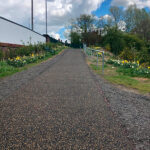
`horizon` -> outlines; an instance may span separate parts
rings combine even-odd
[[[92,14],[98,17],[108,15],[110,15],[109,8],[112,6],[117,6],[123,8],[121,9],[126,9],[127,7],[131,5],[136,4],[137,8],[143,8],[147,11],[149,12],[150,10],[150,0],[123,0],[125,1],[119,0],[87,0],[86,4],[83,0],[71,1],[73,0],[68,1],[64,0],[47,0],[48,4],[48,34],[52,37],[56,39],[59,39],[63,41],[67,40],[65,36],[64,35],[67,31],[65,27],[71,18],[75,18],[80,16],[82,14]],[[5,4],[1,2],[0,3],[2,9],[0,11],[1,16],[7,19],[24,26],[31,29],[31,2],[30,4],[28,0],[19,1],[21,0],[6,0]],[[34,31],[39,33],[41,34],[45,34],[45,1],[39,0],[35,1],[34,2]],[[21,15],[16,15],[19,14]]]

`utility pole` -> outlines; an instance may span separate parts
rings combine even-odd
[[[46,36],[47,34],[47,0],[45,0],[45,13],[46,17],[45,15],[46,19]]]
[[[33,0],[31,0],[31,29],[34,30],[33,19]]]

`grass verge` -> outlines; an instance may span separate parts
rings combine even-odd
[[[62,52],[64,50],[61,49],[57,51],[56,55],[46,55],[46,57],[44,59],[40,60],[38,60],[38,61],[34,63],[28,64],[22,67],[17,67],[19,68],[15,67],[14,67],[10,65],[8,65],[6,61],[0,61],[0,79],[1,79],[8,76],[12,75],[18,72],[22,72],[21,71],[29,69],[29,68],[37,65],[40,64],[40,63],[45,61],[56,56]]]
[[[150,94],[150,79],[148,78],[144,78],[134,77],[126,75],[124,75],[116,70],[118,70],[118,68],[113,66],[114,65],[105,65],[104,70],[104,75],[102,75],[102,63],[100,60],[99,65],[97,68],[96,62],[96,58],[92,57],[94,58],[88,58],[87,60],[88,64],[92,70],[93,70],[98,74],[108,81],[112,83],[117,85],[121,85],[128,88],[128,90],[132,89],[136,90],[141,93],[144,94]]]

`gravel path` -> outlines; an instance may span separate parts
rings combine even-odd
[[[106,101],[111,108],[111,109],[117,117],[121,121],[121,125],[127,128],[128,136],[131,140],[133,140],[136,146],[136,150],[150,150],[150,97],[138,94],[128,91],[122,90],[121,87],[119,88],[114,85],[111,84],[106,81],[98,76],[99,75],[94,75],[96,78],[97,83],[100,87],[100,89],[105,98]]]
[[[59,56],[42,64],[8,78],[4,80],[0,81],[0,136],[0,149],[3,150],[9,149],[14,150],[46,150],[50,149],[54,150],[56,149],[73,150],[71,149],[80,150],[122,150],[134,150],[135,146],[132,139],[129,138],[126,131],[126,127],[122,126],[119,119],[112,111],[101,89],[103,82],[96,77],[89,69],[85,62],[83,55],[80,50],[67,50]],[[120,99],[119,94],[117,99]],[[109,90],[104,88],[103,90]],[[113,89],[116,93],[116,89]]]

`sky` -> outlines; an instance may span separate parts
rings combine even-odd
[[[47,0],[48,12],[48,34],[57,39],[62,39],[64,42],[67,38],[63,35],[67,35],[67,32],[66,27],[71,19],[71,18],[75,18],[80,16],[82,14],[93,14],[97,16],[98,17],[102,16],[106,16],[110,14],[109,11],[110,6],[118,6],[123,8],[127,8],[130,5],[136,4],[138,8],[145,8],[146,10],[150,10],[150,0]],[[31,26],[31,0],[0,0],[0,16],[11,20],[15,22],[30,28]],[[45,0],[34,0],[34,30],[42,34],[45,34]]]

